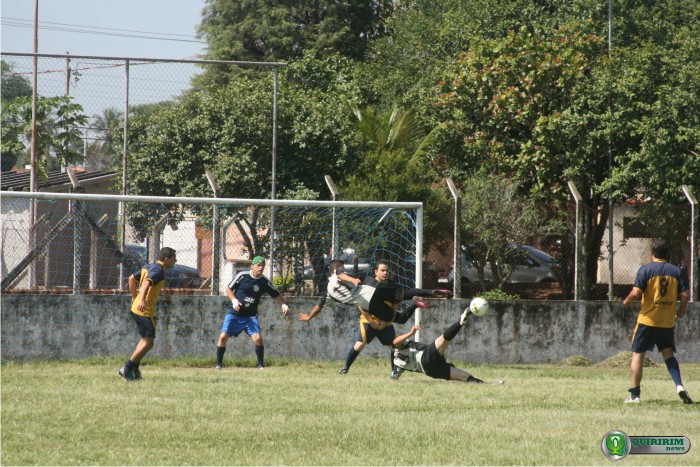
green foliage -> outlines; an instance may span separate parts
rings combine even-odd
[[[267,62],[292,61],[302,57],[305,52],[312,50],[324,55],[338,54],[355,59],[362,59],[370,39],[379,36],[384,28],[384,19],[390,12],[391,5],[369,1],[351,1],[317,2],[306,0],[291,2],[281,2],[277,0],[257,0],[244,3],[232,0],[208,0],[198,32],[208,43],[207,59]],[[221,84],[228,82],[232,74],[238,74],[239,70],[220,67],[205,71],[205,81]]]
[[[542,196],[546,190],[550,197],[567,192],[562,179],[563,171],[569,164],[569,157],[562,151],[567,145],[560,137],[561,115],[571,104],[570,94],[584,78],[602,52],[602,38],[589,33],[590,24],[573,24],[550,31],[539,31],[524,27],[517,31],[510,31],[506,37],[488,40],[475,38],[469,51],[464,53],[447,72],[440,86],[439,104],[442,116],[447,120],[447,130],[463,143],[461,154],[451,161],[451,166],[469,172],[479,167],[489,167],[491,171],[512,175],[522,180],[525,189]],[[585,133],[586,129],[581,127],[578,132]],[[591,164],[599,164],[594,158]]]
[[[516,294],[510,294],[499,289],[492,289],[490,290],[482,291],[476,296],[486,299],[488,302],[489,300],[496,301],[500,300],[503,301],[511,301],[519,299],[519,296]]]
[[[395,108],[390,111],[378,111],[372,108],[368,108],[362,111],[356,109],[355,116],[357,121],[356,128],[359,134],[363,137],[366,149],[356,169],[357,175],[351,176],[341,191],[346,199],[396,201],[406,201],[427,200],[430,196],[430,185],[434,176],[425,158],[425,148],[431,144],[434,132],[426,133],[417,123],[411,110],[402,110]]]
[[[1,75],[0,98],[3,106],[8,102],[13,100],[18,97],[27,97],[32,95],[32,85],[28,78],[21,75],[15,75],[12,71],[12,66],[3,60],[0,63]]]
[[[84,125],[87,121],[87,116],[82,114],[82,106],[73,102],[71,97],[42,97],[37,100],[36,120],[37,166],[39,176],[45,179],[52,161],[65,165],[83,160],[82,146],[80,125]],[[2,153],[16,153],[24,151],[31,143],[32,125],[32,97],[22,96],[2,105]]]
[[[289,288],[294,282],[294,277],[291,275],[285,275],[283,276],[275,275],[272,280],[273,285],[278,291],[283,292]]]
[[[461,238],[464,244],[468,246],[468,256],[477,270],[482,290],[487,288],[483,280],[485,265],[490,264],[495,288],[502,288],[510,275],[516,262],[513,255],[519,253],[508,245],[528,243],[533,237],[556,231],[560,226],[543,215],[534,200],[520,194],[518,181],[504,178],[498,175],[480,172],[462,182]]]

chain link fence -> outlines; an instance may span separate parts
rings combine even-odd
[[[312,295],[325,290],[326,266],[334,256],[345,258],[347,270],[359,276],[369,275],[372,264],[381,259],[389,262],[397,282],[408,287],[415,287],[420,271],[418,237],[421,233],[420,203],[382,203],[290,201],[139,197],[70,194],[6,192],[0,201],[2,209],[2,293],[80,294],[89,293],[127,293],[128,277],[144,265],[155,262],[160,249],[167,246],[177,250],[178,264],[166,273],[166,287],[176,294],[221,294],[238,272],[250,269],[251,259],[259,255],[270,258],[266,272],[278,289],[291,295]]]
[[[469,246],[455,238],[456,212],[432,216],[434,221],[424,241],[422,275],[423,287],[454,289],[461,297],[469,297],[494,288],[521,299],[550,300],[584,298],[598,300],[616,299],[625,296],[632,284],[638,267],[648,261],[651,239],[664,238],[672,248],[671,262],[681,266],[697,301],[698,241],[697,210],[691,201],[672,209],[654,210],[652,202],[625,203],[613,207],[612,249],[607,228],[594,241],[577,228],[577,216],[587,219],[599,217],[600,213],[587,208],[583,199],[577,212],[573,198],[566,228],[556,235],[534,237],[513,247],[508,265],[489,265],[480,270],[470,256]],[[55,238],[49,239],[40,265],[35,258],[31,274],[15,281],[15,289],[33,290],[41,286],[53,290],[124,290],[123,278],[136,263],[152,260],[159,244],[175,244],[183,272],[182,289],[209,291],[217,275],[202,273],[210,269],[214,245],[220,245],[222,257],[244,266],[250,250],[238,240],[230,241],[237,229],[221,230],[221,242],[206,242],[199,212],[193,209],[177,208],[177,222],[165,222],[157,232],[136,239],[132,231],[106,233],[99,223],[103,215],[115,221],[114,207],[93,214],[87,207],[56,201],[62,208],[36,212],[34,225],[9,222],[9,208],[3,199],[3,281],[8,280],[15,254],[36,239],[49,238],[58,226],[64,228],[64,245]],[[124,143],[123,138],[124,111],[137,112],[139,106],[174,101],[186,91],[193,92],[192,79],[208,66],[239,66],[243,62],[114,58],[39,54],[38,59],[38,95],[45,97],[68,96],[82,107],[89,120],[82,128],[85,170],[121,170]],[[332,237],[319,253],[324,260],[312,260],[308,250],[304,260],[292,261],[294,272],[276,271],[282,284],[291,280],[298,285],[288,288],[296,293],[319,294],[319,281],[323,281],[323,263],[335,250],[357,274],[369,274],[378,259],[388,259],[396,268],[395,277],[410,277],[410,256],[382,258],[380,252],[388,254],[388,250],[370,249],[366,240],[332,244]],[[26,81],[32,78],[34,54],[3,53],[3,95],[3,99],[27,92]],[[92,257],[69,262],[81,268],[58,281],[53,279],[51,264],[69,264],[52,252],[77,251],[75,242],[105,243],[101,248],[113,249],[114,258],[105,265],[95,264]],[[94,271],[102,267],[126,269],[116,276],[105,279]],[[403,215],[390,211],[385,223],[410,223]],[[384,211],[355,222],[373,227]],[[284,245],[279,254],[294,256],[297,247]],[[371,227],[365,233],[365,238],[382,235],[382,230]],[[311,287],[301,287],[300,276],[310,280]],[[76,227],[83,236],[66,234]]]
[[[83,148],[76,148],[84,153],[84,161],[79,165],[86,170],[108,170],[121,169],[124,145],[123,137],[124,119],[127,107],[129,115],[139,112],[147,112],[150,105],[175,101],[186,92],[197,92],[191,81],[209,67],[239,67],[252,66],[279,67],[285,64],[198,60],[173,60],[153,58],[130,58],[37,54],[37,94],[39,98],[68,96],[83,109],[82,114],[88,116],[88,122],[79,128],[82,134]],[[30,96],[34,65],[34,54],[3,52],[1,57],[3,62],[3,101],[23,95]],[[29,163],[29,155],[19,162]]]

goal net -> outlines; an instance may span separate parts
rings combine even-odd
[[[178,265],[167,273],[166,284],[171,293],[221,294],[237,272],[249,269],[251,259],[260,254],[268,259],[266,274],[276,286],[289,294],[316,295],[323,289],[328,261],[338,258],[346,261],[346,270],[361,277],[371,273],[377,260],[389,262],[394,280],[405,286],[420,286],[423,212],[422,203],[412,203],[183,198],[47,193],[2,192],[2,293],[124,293],[128,288],[128,277],[144,264],[156,261],[159,249],[166,246],[177,250]]]

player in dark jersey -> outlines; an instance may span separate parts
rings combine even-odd
[[[423,373],[432,378],[448,380],[455,380],[470,383],[484,383],[481,380],[447,362],[444,356],[446,350],[450,343],[466,323],[468,317],[471,313],[468,306],[461,315],[460,320],[450,326],[430,344],[409,340],[420,328],[420,326],[413,326],[409,332],[396,337],[393,342],[394,354],[394,363],[397,368],[396,373],[393,379],[397,380],[404,371],[409,371]]]
[[[360,311],[360,327],[340,373],[345,375],[366,344],[378,337],[381,343],[390,347],[396,334],[392,323],[406,323],[418,307],[429,308],[426,304],[414,297],[421,296],[451,296],[448,290],[406,288],[389,280],[389,267],[387,261],[379,261],[374,269],[375,277],[369,277],[363,282],[345,274],[343,261],[335,260],[328,265],[329,280],[326,294],[312,310],[310,314],[299,314],[299,320],[308,322],[320,313],[328,298],[337,303],[357,305]],[[413,299],[413,303],[403,310],[399,309],[402,301]]]
[[[675,320],[684,316],[686,306],[689,300],[689,289],[682,276],[680,268],[667,262],[669,255],[667,246],[663,242],[657,241],[652,244],[651,256],[652,262],[642,266],[638,271],[633,288],[623,302],[623,306],[630,306],[641,297],[641,306],[632,340],[632,357],[630,365],[631,385],[629,398],[624,403],[639,403],[640,399],[643,365],[645,354],[656,346],[663,358],[676,387],[677,394],[686,405],[694,403],[682,383],[679,364],[674,355],[676,351],[674,333]]]
[[[131,315],[135,321],[141,338],[130,358],[118,373],[128,381],[141,380],[140,363],[147,353],[153,347],[156,334],[156,324],[155,320],[156,310],[156,304],[161,290],[165,284],[165,274],[166,270],[173,267],[177,261],[175,250],[166,246],[159,251],[157,263],[147,264],[129,277],[129,288],[132,296]]]
[[[284,299],[268,279],[263,274],[265,259],[257,255],[252,261],[251,270],[239,273],[228,286],[226,292],[231,301],[221,331],[216,348],[216,369],[221,371],[228,338],[232,335],[236,338],[243,330],[250,336],[254,344],[259,369],[264,369],[264,347],[258,317],[258,305],[263,294],[267,293],[281,305],[284,317],[288,315],[289,308]]]

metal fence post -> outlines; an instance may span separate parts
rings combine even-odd
[[[462,271],[461,256],[461,230],[460,226],[461,212],[461,197],[451,178],[446,178],[447,185],[455,201],[454,228],[453,264],[453,293],[455,298],[461,298],[461,275]]]
[[[213,236],[212,240],[213,244],[212,253],[212,272],[211,295],[219,295],[220,269],[221,242],[220,237],[220,209],[218,203],[213,206],[213,218],[212,222]],[[215,199],[216,198],[220,197],[220,190],[215,178],[209,169],[205,169],[205,173],[208,181],[213,191]]]
[[[332,209],[332,254],[331,258],[340,258],[339,253],[340,249],[339,244],[339,229],[337,215],[337,208],[334,206]],[[331,193],[333,202],[340,199],[340,194],[330,175],[325,175],[324,177],[327,185]]]
[[[699,293],[698,286],[699,282],[698,273],[698,263],[700,259],[700,252],[698,249],[698,227],[699,221],[698,202],[691,190],[687,185],[682,185],[682,189],[691,205],[691,224],[690,247],[689,281],[690,291],[690,301],[696,301]]]
[[[577,188],[573,182],[569,180],[568,186],[575,200],[576,212],[575,243],[574,288],[574,300],[580,300],[582,296],[583,283],[583,279],[582,275],[583,269],[581,264],[583,260],[583,218],[583,207],[582,198]]]

